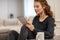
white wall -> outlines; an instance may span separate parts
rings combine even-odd
[[[55,0],[55,13],[56,17],[55,15],[56,21],[60,21],[60,0]]]
[[[17,0],[8,0],[8,13],[11,14],[11,12],[14,16],[15,18],[17,16],[17,12],[18,8],[17,10],[17,4],[18,4]]]
[[[15,17],[19,16],[23,16],[23,11],[24,13],[23,8],[23,0],[9,0],[8,3],[9,10],[8,8],[9,12],[10,13],[8,14],[13,13]]]
[[[8,7],[7,4],[8,6],[7,0],[0,0],[0,18],[7,18],[7,17],[8,9],[7,11]]]
[[[11,12],[12,13],[13,13],[15,18],[18,16],[23,16],[24,15],[23,12],[24,14],[23,7],[23,0],[0,0],[0,20],[1,18],[5,19],[3,18],[8,18]]]
[[[18,7],[17,6],[18,9],[18,16],[24,16],[24,0],[18,0],[18,5],[17,3]]]

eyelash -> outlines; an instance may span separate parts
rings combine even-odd
[[[34,6],[34,9],[36,7],[37,8],[40,6]]]

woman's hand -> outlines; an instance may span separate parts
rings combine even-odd
[[[33,25],[31,24],[26,24],[26,28],[27,27],[32,31],[35,29]]]
[[[30,29],[32,31],[35,29],[33,24],[28,20],[30,19],[25,18],[26,22],[26,27]]]

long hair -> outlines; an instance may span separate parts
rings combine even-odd
[[[47,2],[46,0],[33,0],[39,2],[40,2],[40,3],[42,6],[43,8],[45,6],[44,12],[47,13],[45,14],[53,18],[54,22],[55,23],[55,19],[53,17],[53,13],[50,8],[50,6]],[[57,26],[56,25],[56,24],[53,25]]]

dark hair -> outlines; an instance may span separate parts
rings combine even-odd
[[[39,2],[40,2],[43,8],[45,6],[44,12],[47,13],[45,14],[53,18],[55,24],[55,19],[53,17],[53,13],[50,8],[50,6],[47,2],[46,0],[33,0]],[[55,25],[56,27],[56,24]]]

